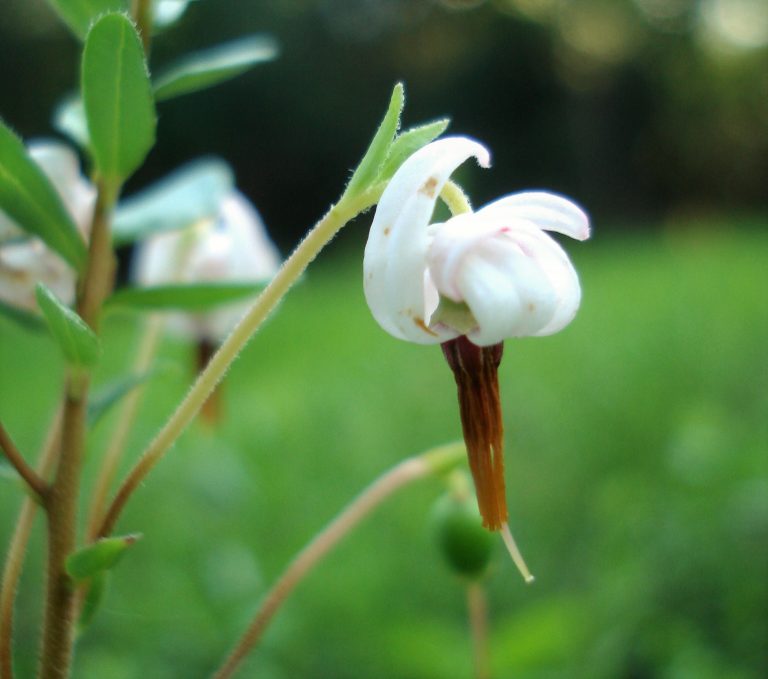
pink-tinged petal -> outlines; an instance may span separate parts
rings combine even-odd
[[[377,322],[388,332],[398,338],[424,344],[439,343],[455,337],[457,333],[441,326],[430,327],[425,284],[426,259],[430,241],[427,229],[438,196],[453,171],[468,158],[474,156],[482,167],[488,167],[490,160],[489,152],[482,144],[465,137],[448,137],[427,145],[408,158],[395,174],[382,195],[375,214],[364,255],[364,286],[367,302]]]
[[[551,193],[538,191],[511,194],[489,204],[477,212],[477,216],[491,217],[495,220],[507,220],[511,221],[524,220],[534,223],[539,229],[558,232],[578,240],[586,240],[590,235],[589,219],[585,212],[577,205],[563,196]]]

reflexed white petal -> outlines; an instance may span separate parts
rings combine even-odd
[[[511,194],[489,204],[477,212],[478,217],[492,217],[496,220],[527,220],[534,223],[540,229],[558,232],[579,240],[585,240],[590,236],[589,218],[581,208],[566,198],[549,192],[523,192]]]
[[[525,233],[519,228],[515,233],[516,242],[523,248],[546,276],[556,296],[557,306],[552,317],[548,323],[533,334],[537,336],[552,334],[564,328],[574,317],[580,303],[581,293],[578,276],[568,256],[558,243],[541,231],[530,231]]]
[[[140,284],[149,286],[175,283],[230,282],[267,281],[275,274],[280,264],[280,255],[266,233],[266,229],[258,213],[244,196],[234,191],[225,198],[215,219],[205,220],[180,230],[157,234],[146,241],[139,250],[134,265],[134,278]],[[238,302],[197,314],[174,313],[169,315],[169,328],[178,334],[216,342],[222,341],[246,310],[249,304]]]
[[[441,327],[431,328],[427,326],[428,317],[426,301],[425,283],[426,257],[429,244],[427,229],[438,195],[451,174],[459,165],[472,156],[476,157],[481,166],[488,167],[490,160],[489,151],[478,142],[465,137],[448,137],[425,146],[405,161],[395,174],[382,195],[375,214],[364,256],[364,286],[367,302],[377,322],[388,332],[398,338],[426,344],[447,341],[458,334]]]
[[[515,247],[509,247],[503,257],[494,258],[481,250],[471,255],[465,263],[460,276],[460,283],[465,301],[477,321],[478,327],[476,331],[468,333],[468,337],[481,347],[497,343],[506,338],[528,336],[536,333],[550,322],[557,307],[556,293],[544,272],[528,257]],[[496,242],[490,241],[488,245],[498,244],[498,238]]]
[[[277,271],[281,262],[281,255],[269,237],[262,218],[251,203],[240,192],[234,191],[223,200],[218,224],[221,229],[222,225],[230,238],[233,250],[231,262],[230,280],[269,280]]]

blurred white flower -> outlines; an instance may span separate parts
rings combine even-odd
[[[36,283],[43,282],[67,305],[74,301],[75,273],[67,263],[51,250],[39,239],[24,232],[0,210],[0,300],[11,305],[31,310],[36,310],[34,290]],[[77,155],[66,145],[53,141],[34,141],[29,144],[29,154],[51,181],[82,235],[87,238],[96,198],[96,189],[81,175]]]
[[[217,215],[213,218],[200,221],[184,229],[159,234],[148,239],[138,250],[134,273],[135,282],[145,286],[222,282],[266,282],[275,274],[281,261],[278,251],[269,238],[260,216],[244,196],[234,190],[222,202]],[[205,313],[187,313],[175,312],[169,315],[169,325],[172,331],[195,340],[217,344],[226,337],[248,307],[248,303],[240,302],[221,306]]]
[[[418,151],[401,166],[382,195],[371,228],[364,259],[364,283],[366,298],[376,321],[393,336],[422,344],[441,343],[465,334],[477,346],[490,346],[510,337],[551,334],[560,330],[572,320],[580,302],[580,287],[576,273],[563,249],[545,231],[555,231],[583,241],[589,236],[588,218],[578,206],[563,197],[544,192],[525,192],[506,196],[473,213],[460,214],[443,223],[429,225],[436,200],[453,170],[473,155],[484,168],[489,165],[489,151],[476,141],[463,137],[449,137],[432,143]]]

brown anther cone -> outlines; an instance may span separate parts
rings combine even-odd
[[[497,371],[503,352],[503,343],[487,347],[478,347],[465,337],[465,335],[441,344],[447,362],[453,371],[457,386],[463,433],[468,453],[470,469],[473,477],[483,524],[489,530],[499,531],[508,518],[506,499],[503,456],[503,423],[500,402]]]
[[[220,421],[221,413],[221,403],[220,384],[211,393],[203,404],[200,412],[202,421],[208,425],[213,426]],[[197,345],[197,367],[198,373],[204,369],[218,348],[217,344],[207,339],[200,339]]]

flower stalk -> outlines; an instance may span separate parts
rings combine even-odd
[[[145,450],[118,490],[116,495],[106,512],[96,533],[97,537],[105,537],[110,534],[130,497],[196,415],[254,333],[319,253],[338,231],[356,216],[376,203],[384,187],[377,185],[361,193],[350,196],[344,195],[302,240],[246,314],[225,340],[200,374],[184,399]]]
[[[417,456],[404,460],[375,480],[299,552],[267,594],[248,628],[218,671],[213,675],[213,679],[227,679],[235,673],[249,652],[255,648],[273,617],[294,589],[329,552],[369,514],[397,491],[415,481],[430,475],[442,473],[459,462],[464,457],[464,446],[456,443],[433,449]]]

